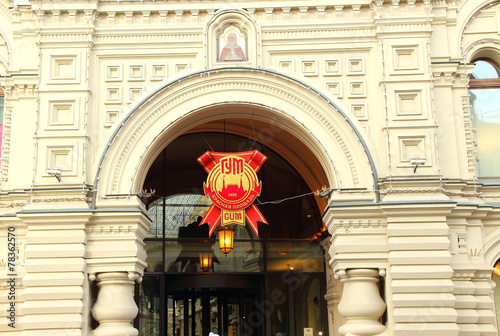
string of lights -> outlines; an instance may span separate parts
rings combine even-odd
[[[88,186],[86,173],[87,157],[87,149],[89,140],[88,127],[88,114],[90,106],[89,97],[89,84],[90,69],[91,45],[91,18],[93,18],[93,11],[90,6],[90,2],[91,1],[87,0],[86,23],[87,48],[86,55],[86,70],[85,83],[86,87],[85,104],[84,111],[83,132],[84,134],[82,154],[82,196],[85,196],[87,192],[86,188],[87,184]]]
[[[392,167],[391,144],[390,134],[389,119],[389,111],[387,90],[386,73],[385,51],[384,44],[384,18],[383,14],[384,8],[384,0],[380,0],[377,4],[379,15],[379,40],[381,53],[382,75],[382,91],[384,108],[385,130],[387,146],[387,172],[389,179],[389,191],[392,191]]]
[[[427,49],[428,63],[428,67],[430,79],[430,94],[431,98],[430,102],[431,106],[431,116],[433,120],[434,128],[433,137],[433,141],[435,145],[436,165],[438,170],[439,182],[439,189],[444,191],[443,183],[443,179],[441,163],[439,150],[440,146],[438,139],[438,127],[439,129],[435,100],[435,95],[434,91],[435,89],[434,80],[435,82],[432,63],[431,44],[431,36],[432,32],[431,15],[432,9],[430,0],[425,0],[426,15],[427,37],[426,45]]]
[[[36,112],[35,110],[36,117],[35,124],[35,128],[33,136],[34,145],[33,162],[33,171],[30,192],[30,202],[33,202],[34,197],[35,181],[37,169],[37,162],[39,146],[38,139],[38,131],[40,120],[40,91],[42,72],[42,44],[41,21],[43,17],[42,2],[41,0],[38,1],[37,21],[38,27],[37,32],[38,44],[37,42],[38,52],[38,80],[36,90]]]

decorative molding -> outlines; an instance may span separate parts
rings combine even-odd
[[[285,39],[295,39],[326,38],[331,38],[351,36],[361,36],[374,37],[376,30],[370,27],[363,27],[359,28],[353,27],[352,28],[336,29],[309,29],[301,28],[303,29],[293,28],[285,30],[275,31],[270,31],[262,30],[262,38],[267,40],[278,39],[276,40]]]
[[[124,43],[129,44],[139,42],[184,42],[188,41],[191,42],[195,41],[201,44],[203,41],[203,33],[200,28],[199,32],[191,33],[160,33],[156,34],[150,32],[141,34],[136,32],[129,34],[114,34],[108,33],[104,35],[97,33],[93,36],[95,44],[116,43]],[[89,39],[88,38],[85,34],[85,39]]]
[[[233,81],[235,82],[213,83],[203,83],[197,87],[180,93],[176,92],[170,96],[168,100],[157,106],[155,110],[142,120],[133,133],[128,139],[127,145],[123,148],[113,171],[112,184],[111,192],[115,194],[118,190],[118,184],[119,176],[122,172],[124,163],[130,152],[133,146],[140,137],[159,116],[167,112],[173,106],[181,102],[197,96],[201,94],[205,94],[212,92],[239,89],[253,91],[266,92],[274,96],[280,97],[295,104],[313,116],[318,121],[324,125],[331,133],[343,151],[349,165],[355,187],[359,183],[359,179],[357,169],[354,163],[353,157],[346,143],[332,123],[327,120],[323,114],[305,100],[303,100],[298,97],[277,87],[265,84],[253,82],[247,82]],[[180,83],[180,80],[175,83]]]
[[[135,232],[137,228],[131,225],[125,226],[127,225],[111,225],[105,226],[97,224],[98,225],[87,225],[87,232],[90,234],[128,234],[132,232]]]
[[[472,124],[471,113],[470,102],[468,94],[467,95],[461,95],[463,113],[465,133],[466,148],[467,158],[467,164],[469,172],[474,173],[476,168],[475,144]]]
[[[347,231],[351,229],[366,228],[379,228],[387,226],[386,220],[378,219],[354,219],[350,220],[333,220],[333,229],[344,229]]]
[[[0,12],[2,13],[9,18],[12,19],[11,10],[5,3],[6,2],[0,1]]]

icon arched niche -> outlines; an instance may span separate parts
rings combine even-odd
[[[324,174],[328,186],[335,190],[332,197],[341,197],[342,191],[365,192],[362,197],[376,199],[375,189],[376,171],[369,149],[357,130],[356,125],[321,92],[294,79],[277,73],[261,70],[235,67],[195,73],[177,79],[165,84],[130,111],[118,124],[102,155],[96,178],[94,199],[96,206],[105,206],[106,202],[116,203],[116,198],[134,195],[140,191],[149,168],[162,149],[179,136],[201,125],[208,125],[212,122],[223,119],[239,119],[256,120],[261,128],[256,130],[272,137],[274,132],[281,130],[291,135],[307,148],[318,163],[316,168],[312,162],[310,169],[318,171],[318,175]]]

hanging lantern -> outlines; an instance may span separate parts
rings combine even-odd
[[[223,226],[218,229],[219,241],[219,247],[222,252],[227,255],[233,248],[234,238],[234,234],[235,228],[232,226]]]
[[[199,254],[200,267],[203,272],[209,272],[212,267],[212,262],[213,255],[212,257],[212,252],[203,252]]]

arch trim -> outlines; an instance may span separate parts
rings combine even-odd
[[[161,86],[137,103],[122,120],[122,122],[115,129],[105,147],[101,156],[94,181],[92,201],[92,208],[96,208],[97,193],[103,164],[106,156],[114,140],[129,119],[146,103],[150,101],[165,90],[170,89],[172,85],[183,82],[185,80],[195,77],[202,77],[221,72],[244,71],[258,72],[267,75],[278,76],[288,81],[296,83],[314,94],[336,110],[349,125],[354,132],[358,140],[362,147],[367,159],[367,162],[370,166],[376,200],[378,203],[380,200],[380,195],[378,185],[378,176],[375,164],[372,156],[367,144],[364,140],[360,132],[348,115],[341,109],[328,97],[325,94],[304,82],[291,76],[273,70],[265,69],[259,69],[248,67],[225,67],[215,69],[199,71],[187,74],[175,79],[165,82]],[[156,110],[161,109],[157,106]]]

